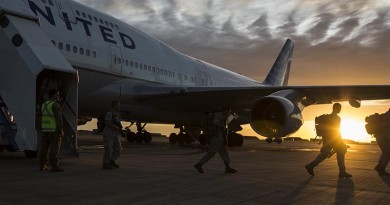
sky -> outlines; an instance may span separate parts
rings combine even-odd
[[[89,6],[105,12],[162,41],[183,53],[206,61],[247,76],[257,80],[262,81],[272,65],[287,38],[292,39],[295,43],[294,52],[290,76],[289,85],[325,85],[390,84],[390,0],[359,0],[353,1],[305,0],[191,0],[76,0]],[[349,120],[363,121],[366,115],[376,112],[385,112],[390,106],[389,101],[373,101],[364,103],[361,109],[353,109],[347,104],[343,104],[343,110],[341,116]],[[316,115],[331,111],[331,105],[325,106],[312,106],[303,112],[305,123],[302,128],[296,135],[312,136],[309,129],[313,130],[313,120]],[[247,126],[245,131],[254,135]]]

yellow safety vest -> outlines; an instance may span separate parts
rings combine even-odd
[[[55,132],[57,127],[57,125],[54,113],[52,108],[55,102],[53,101],[47,101],[44,103],[43,104],[41,109],[42,113],[42,122],[41,126],[42,128],[42,132]]]

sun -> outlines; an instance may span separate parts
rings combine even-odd
[[[367,134],[366,130],[365,129],[365,123],[361,121],[351,118],[342,118],[341,123],[340,131],[343,139],[348,139],[353,140],[359,142],[370,142],[371,140],[371,136]]]

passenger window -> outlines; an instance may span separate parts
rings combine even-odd
[[[99,22],[102,24],[104,24],[102,19],[99,19]]]
[[[97,17],[94,17],[95,22],[99,22],[98,21]]]
[[[82,48],[80,48],[80,54],[83,55],[84,55],[84,49]]]
[[[181,81],[182,76],[181,78],[181,74],[178,74],[178,79],[180,79]]]
[[[98,57],[97,56],[96,51],[92,51],[94,52],[92,53],[94,58]]]
[[[88,15],[88,18],[91,20],[93,20],[91,15]]]
[[[133,61],[130,61],[130,66],[133,67],[134,63],[133,65]]]
[[[144,70],[147,70],[147,65],[144,65]]]
[[[164,75],[167,75],[167,71],[165,69],[164,71]]]
[[[119,29],[118,25],[115,25],[115,28],[119,30]]]
[[[68,44],[66,44],[66,51],[70,52],[70,45]]]
[[[52,42],[55,47],[56,45],[56,43],[53,39]]]
[[[90,56],[90,50],[87,49],[86,51],[86,55],[89,56]]]
[[[138,64],[139,63],[135,62],[135,68],[138,68]]]
[[[140,63],[140,69],[143,69],[143,64]]]
[[[73,46],[73,53],[77,53],[77,47],[75,46]]]
[[[53,2],[51,1],[53,0],[48,0],[49,4],[49,5],[54,6]]]
[[[105,22],[105,25],[108,26],[109,26],[109,24],[106,20]]]
[[[151,72],[151,66],[148,66],[148,71]]]
[[[82,15],[85,19],[86,18],[86,14],[83,12],[82,11]]]
[[[63,43],[61,42],[58,43],[58,47],[61,51],[63,48]]]
[[[42,0],[42,2],[46,4],[46,0]]]
[[[155,72],[156,71],[155,67],[152,67],[152,72]]]
[[[118,64],[121,64],[121,58],[119,56],[117,59]]]
[[[187,81],[187,77],[188,76],[184,75],[184,80]]]
[[[80,11],[78,10],[76,10],[76,13],[79,17],[80,15]]]
[[[113,23],[110,23],[110,25],[113,29],[114,27]]]

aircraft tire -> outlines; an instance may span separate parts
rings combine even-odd
[[[265,141],[270,144],[271,143],[273,142],[272,138],[267,138]]]
[[[175,133],[171,133],[169,137],[169,141],[172,145],[173,144],[177,143],[178,139],[178,135]]]
[[[143,138],[145,139],[143,139],[145,143],[151,143],[152,139],[151,133],[147,132],[146,131],[143,135]]]
[[[237,134],[235,133],[230,133],[229,135],[228,133],[227,140],[227,146],[230,147],[236,147],[237,145]]]
[[[187,144],[192,144],[192,140],[193,141],[191,136],[189,134],[185,134],[183,135],[184,139],[184,143]]]
[[[184,144],[185,142],[185,134],[179,133],[177,137],[177,142],[180,144]]]
[[[238,147],[242,147],[244,143],[244,139],[242,135],[241,134],[237,134],[236,137],[236,146]]]
[[[204,134],[201,134],[199,137],[199,141],[201,145],[206,145],[207,142],[206,141]]]
[[[275,140],[276,143],[280,144],[284,141],[280,138],[276,139]]]
[[[130,132],[126,134],[126,137],[127,141],[132,143],[135,142],[135,135],[137,135],[133,132]]]
[[[25,156],[28,158],[36,158],[37,156],[38,151],[37,153],[37,151],[25,150],[24,149]]]
[[[136,143],[142,143],[143,141],[143,133],[139,132],[138,131],[135,135],[135,139]]]

